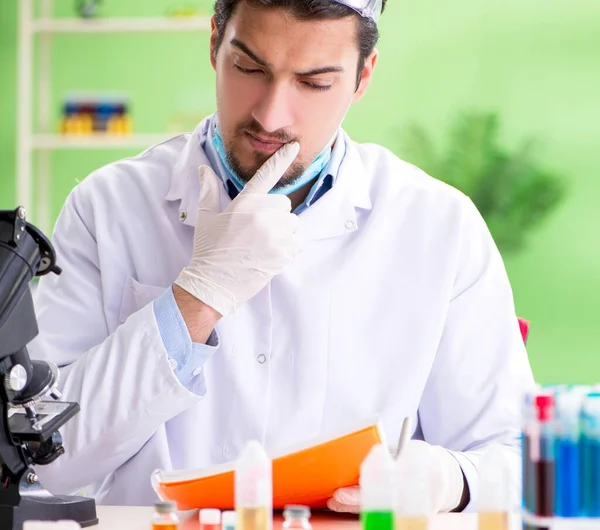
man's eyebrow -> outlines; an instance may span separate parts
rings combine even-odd
[[[238,48],[242,51],[253,60],[253,61],[262,66],[267,67],[269,66],[267,62],[263,59],[262,59],[257,55],[246,45],[242,42],[235,38],[230,40],[230,44]]]
[[[230,44],[238,48],[250,58],[259,65],[265,67],[269,67],[268,62],[261,58],[245,44],[236,38],[231,38]],[[309,77],[329,73],[339,73],[344,72],[344,68],[340,66],[325,66],[302,72],[296,72],[297,77]]]
[[[329,73],[337,73],[344,72],[344,68],[340,66],[324,66],[326,67],[321,67],[313,69],[308,71],[302,72],[296,72],[296,75],[300,77],[309,77]]]

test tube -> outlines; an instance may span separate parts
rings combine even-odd
[[[533,435],[535,414],[534,397],[534,393],[528,392],[524,397],[522,416],[522,491],[522,506],[525,511],[531,514],[535,513],[535,502],[534,475],[533,462],[531,458],[531,442]],[[526,524],[525,530],[530,530]]]
[[[272,500],[272,463],[265,450],[259,442],[251,440],[244,447],[236,463],[234,480],[235,486],[235,504],[237,515],[237,530],[271,530],[273,517]]]
[[[523,467],[523,490],[525,510],[528,514],[532,515],[548,517],[552,515],[554,510],[554,458],[552,424],[554,413],[554,397],[552,393],[547,391],[539,391],[526,397],[524,414]],[[525,524],[525,529],[530,530],[532,526]]]
[[[581,423],[582,428],[580,445],[581,453],[581,481],[580,485],[582,494],[582,516],[594,518],[600,517],[600,392],[590,392],[585,397],[582,404]]]
[[[553,432],[552,431],[554,415],[554,394],[543,393],[535,396],[535,408],[538,440],[536,448],[536,440],[532,439],[531,458],[533,462],[535,490],[535,514],[544,517],[552,517],[554,510],[555,489],[554,485],[555,475],[555,462]]]
[[[432,508],[431,499],[431,470],[427,462],[421,462],[417,472],[421,475],[413,480],[399,480],[397,486],[398,493],[396,507],[395,530],[428,530]],[[397,477],[407,477],[414,476],[415,470],[414,465],[409,461],[410,455],[402,452],[396,462]]]
[[[505,449],[499,444],[494,444],[482,454],[479,467],[478,530],[508,530],[510,513],[512,507],[510,501],[510,485],[511,481],[509,464],[506,459]]]
[[[556,395],[555,440],[555,505],[554,512],[556,516],[568,518],[576,517],[580,515],[580,434],[580,428],[579,423],[583,398],[577,387],[561,392]]]
[[[361,518],[363,530],[394,530],[395,505],[397,493],[396,486],[396,481],[397,474],[393,460],[387,448],[382,444],[376,444],[370,451],[362,463],[360,470]]]

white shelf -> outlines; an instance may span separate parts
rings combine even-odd
[[[157,32],[205,31],[210,29],[210,17],[191,17],[171,18],[163,17],[161,18],[145,18],[129,19],[125,18],[69,19],[39,19],[32,22],[32,31],[38,33],[101,33]]]
[[[146,148],[172,137],[177,136],[178,133],[139,133],[137,134],[118,135],[110,134],[74,135],[61,135],[55,134],[43,135],[33,135],[32,149],[41,150],[85,149],[137,148]]]
[[[211,30],[210,16],[169,16],[142,18],[53,18],[55,0],[16,0],[18,16],[17,48],[18,52],[17,69],[17,154],[16,159],[17,185],[17,203],[28,208],[30,219],[43,231],[50,235],[52,225],[50,202],[49,198],[52,194],[51,153],[56,150],[113,149],[143,150],[178,134],[176,133],[113,135],[98,134],[86,136],[64,135],[57,134],[52,118],[52,43],[56,36],[64,35],[85,36],[89,34],[173,34],[185,32],[192,36]],[[41,132],[35,135],[34,130]]]

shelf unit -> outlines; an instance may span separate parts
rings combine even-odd
[[[19,0],[18,25],[17,126],[17,152],[16,156],[17,202],[28,210],[28,219],[49,235],[51,228],[49,200],[51,181],[50,170],[51,152],[55,150],[76,149],[105,149],[146,148],[178,133],[137,133],[126,135],[111,135],[97,134],[86,136],[52,134],[51,117],[51,44],[53,35],[70,34],[116,33],[121,34],[138,33],[197,32],[210,30],[210,17],[138,18],[98,18],[90,19],[68,18],[52,19],[52,0]],[[34,87],[34,45],[36,37],[40,40],[38,82]],[[38,202],[33,204],[33,157],[37,157]],[[33,115],[33,97],[37,97],[39,112],[37,117]],[[34,133],[34,117],[39,132]],[[34,14],[39,6],[39,18]]]

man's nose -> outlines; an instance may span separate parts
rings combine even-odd
[[[252,114],[254,119],[259,123],[265,131],[270,132],[289,128],[293,123],[292,101],[291,100],[290,87],[283,83],[278,83],[274,82],[269,84],[264,95],[254,109]]]

